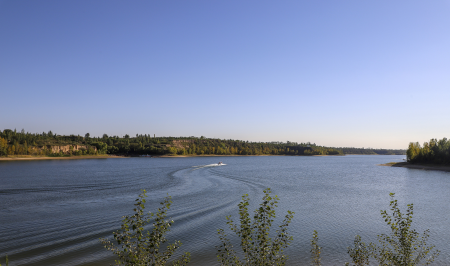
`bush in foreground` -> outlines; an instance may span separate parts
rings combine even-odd
[[[131,216],[124,216],[121,229],[113,233],[118,246],[106,239],[100,239],[106,249],[110,250],[120,258],[116,261],[116,265],[142,266],[146,265],[159,266],[165,265],[175,252],[181,245],[180,241],[167,245],[164,252],[161,250],[162,246],[166,241],[165,234],[170,230],[170,226],[173,224],[173,220],[169,221],[165,220],[167,215],[167,211],[172,203],[170,195],[165,198],[156,214],[154,213],[144,214],[145,205],[145,189],[136,201],[134,210],[135,214]],[[180,259],[173,262],[173,265],[185,265],[189,262],[190,254],[186,252]],[[144,229],[144,227],[153,221],[153,229],[151,232]]]
[[[242,195],[242,200],[239,204],[240,225],[234,223],[230,216],[226,217],[227,223],[232,231],[236,233],[241,240],[241,247],[245,258],[242,262],[238,257],[226,235],[222,229],[218,230],[219,237],[222,243],[218,248],[218,259],[221,265],[256,265],[260,266],[279,265],[284,265],[288,257],[283,254],[283,250],[288,246],[293,239],[288,233],[287,228],[293,217],[294,212],[288,211],[282,223],[276,233],[276,237],[273,239],[269,237],[270,230],[275,217],[276,217],[275,210],[278,200],[278,196],[270,197],[270,188],[264,190],[265,195],[259,208],[254,211],[253,222],[248,211],[249,199],[248,194]]]
[[[352,259],[354,265],[360,266],[369,265],[369,256],[374,258],[380,265],[404,266],[427,265],[431,264],[439,254],[438,250],[434,251],[435,245],[428,246],[427,242],[429,235],[429,230],[426,230],[421,236],[417,231],[411,228],[413,211],[413,204],[409,204],[407,209],[406,214],[401,213],[396,199],[394,201],[394,193],[390,194],[391,199],[390,204],[392,215],[388,214],[386,210],[380,212],[382,216],[391,229],[390,235],[384,234],[378,235],[379,245],[371,243],[368,245],[361,241],[360,236],[356,236],[353,248],[348,247],[348,252]]]
[[[5,260],[6,266],[9,266],[9,262],[7,254]],[[1,262],[0,265],[1,266],[2,266]]]
[[[221,265],[232,266],[261,266],[284,265],[288,258],[283,252],[290,244],[293,239],[288,233],[287,228],[295,214],[289,210],[272,240],[270,236],[270,231],[275,218],[275,211],[278,201],[278,196],[271,197],[269,188],[264,190],[265,194],[259,207],[254,211],[253,220],[248,210],[249,198],[247,194],[242,196],[242,201],[238,204],[239,210],[239,224],[235,223],[230,216],[225,217],[230,228],[240,239],[240,245],[242,249],[243,261],[239,258],[223,229],[219,229],[218,232],[221,243],[218,247],[217,257]],[[353,261],[345,265],[362,266],[369,265],[371,257],[381,266],[405,266],[428,265],[432,263],[439,254],[434,245],[428,245],[429,229],[421,235],[412,228],[413,204],[409,204],[405,214],[400,211],[397,201],[393,199],[395,194],[391,192],[390,211],[381,211],[382,216],[391,229],[391,233],[378,235],[378,245],[373,243],[366,245],[357,234],[353,247],[348,247],[348,253]],[[165,198],[156,214],[144,215],[145,189],[136,201],[135,214],[131,216],[124,216],[122,228],[114,233],[114,237],[117,242],[117,246],[105,239],[100,239],[106,248],[118,256],[117,265],[165,265],[181,244],[179,241],[168,245],[164,251],[160,251],[162,245],[166,240],[164,236],[174,222],[165,220],[167,211],[172,203],[170,197]],[[321,248],[318,243],[318,234],[315,230],[311,242],[311,264],[315,266],[321,266]],[[186,265],[189,261],[189,253],[185,253],[180,259],[171,263],[174,265]],[[144,226],[148,224],[153,220],[153,228],[151,232],[144,230]]]

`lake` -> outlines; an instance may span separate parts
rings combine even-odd
[[[341,265],[350,260],[346,248],[352,245],[355,235],[359,234],[365,243],[377,241],[376,234],[390,232],[380,214],[380,210],[389,210],[389,192],[395,192],[402,211],[406,211],[406,204],[414,203],[413,227],[421,233],[426,229],[431,229],[429,244],[435,244],[441,253],[434,265],[446,265],[450,258],[449,240],[450,236],[450,173],[378,166],[383,163],[402,161],[406,156],[365,156],[351,155],[314,157],[300,156],[199,157],[177,158],[140,158],[28,161],[0,161],[0,261],[4,263],[4,255],[8,254],[12,265],[108,265],[114,262],[114,256],[100,244],[99,238],[112,237],[112,232],[120,228],[122,215],[132,214],[133,203],[142,189],[147,189],[146,211],[155,211],[159,204],[168,193],[172,197],[173,203],[168,215],[176,222],[167,237],[170,243],[178,239],[184,244],[177,254],[187,251],[191,253],[191,265],[218,265],[215,246],[220,245],[216,229],[223,228],[233,240],[238,241],[227,227],[225,216],[230,215],[238,222],[238,204],[243,194],[249,194],[251,202],[250,210],[254,210],[261,201],[264,189],[269,187],[280,199],[276,212],[280,219],[290,210],[296,212],[288,231],[295,237],[293,243],[284,251],[289,256],[288,265],[310,265],[310,241],[314,230],[318,231],[323,265]],[[209,166],[223,160],[224,166]],[[236,241],[235,249],[240,249]]]

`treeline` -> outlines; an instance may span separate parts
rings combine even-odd
[[[432,139],[428,142],[424,142],[423,147],[417,142],[410,142],[407,152],[407,161],[413,163],[424,163],[445,164],[450,165],[450,141],[446,137],[440,140]]]
[[[334,149],[340,150],[343,154],[368,155],[404,155],[406,154],[406,150],[402,149],[384,149],[360,148],[348,147],[344,147],[342,148],[336,148]]]
[[[94,142],[86,142],[83,137],[71,135],[72,136],[62,136],[52,133],[52,131],[40,133],[30,133],[23,130],[19,132],[6,129],[1,132],[0,130],[0,156],[17,155],[57,156],[70,155],[94,155],[103,153],[107,153],[105,149],[101,150],[96,147],[105,148],[101,144]],[[67,152],[63,153],[56,147],[67,146]],[[74,149],[74,145],[83,145],[82,147]]]
[[[283,142],[253,142],[238,140],[226,140],[201,137],[156,137],[149,134],[137,135],[131,138],[128,134],[122,137],[116,136],[109,136],[105,134],[101,137],[91,137],[88,132],[84,136],[76,135],[59,135],[51,131],[39,133],[32,133],[7,129],[0,133],[0,156],[17,155],[37,155],[58,156],[81,155],[109,154],[124,155],[142,155],[146,154],[155,155],[336,155],[343,154],[341,150],[309,143]]]
[[[117,136],[109,136],[105,134],[101,137],[91,137],[88,132],[84,136],[76,135],[59,135],[51,131],[39,133],[34,133],[5,129],[0,134],[0,156],[15,155],[67,156],[74,155],[90,155],[105,154],[128,155],[142,155],[146,154],[153,155],[336,155],[353,154],[376,155],[405,155],[407,150],[380,149],[344,147],[337,148],[320,146],[314,143],[278,142],[253,142],[238,140],[226,140],[201,137],[157,137],[147,134],[131,137],[127,134],[121,137]],[[57,146],[68,146],[58,150]],[[77,148],[73,145],[83,145]]]

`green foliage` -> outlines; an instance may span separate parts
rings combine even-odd
[[[382,149],[362,148],[347,147],[343,147],[341,148],[334,148],[338,150],[339,150],[344,154],[352,154],[371,155],[405,155],[405,150],[403,149]]]
[[[434,251],[435,245],[429,246],[427,242],[429,235],[429,230],[425,231],[422,236],[412,228],[413,204],[409,204],[405,214],[401,213],[396,199],[394,200],[394,193],[390,193],[391,200],[390,204],[392,215],[388,214],[386,210],[380,212],[382,216],[391,229],[390,235],[384,234],[378,235],[379,245],[371,243],[368,245],[361,241],[360,236],[356,235],[353,248],[348,247],[348,252],[353,262],[351,265],[360,266],[369,265],[369,258],[372,257],[382,266],[405,266],[430,265],[439,254],[438,250]],[[350,266],[349,262],[345,264]]]
[[[7,140],[0,137],[0,156],[7,156],[7,149],[8,147]]]
[[[84,137],[77,135],[62,136],[51,133],[53,132],[30,133],[23,131],[19,132],[6,129],[2,133],[0,130],[0,138],[6,139],[6,144],[0,142],[0,156],[13,155],[45,155],[49,152],[45,150],[54,146],[77,145],[85,147],[87,151],[81,154],[96,154],[95,151],[90,150],[90,146],[96,146],[98,154],[125,154],[132,155],[145,154],[162,155],[166,154],[177,155],[287,155],[330,155],[343,154],[339,149],[319,146],[310,143],[280,142],[252,142],[236,140],[214,139],[203,137],[199,138],[195,137],[153,137],[149,134],[142,135],[136,134],[136,137],[131,137],[127,134],[122,138],[105,134],[100,137],[93,137],[87,132]],[[75,148],[71,153],[77,155]]]
[[[432,139],[428,142],[424,142],[423,147],[417,142],[410,142],[407,152],[407,161],[413,163],[423,163],[446,164],[450,164],[450,141],[446,137],[440,140]]]
[[[107,149],[107,153],[110,154],[115,154],[119,152],[119,148],[114,146],[108,146]]]
[[[177,148],[173,147],[168,147],[168,150],[169,154],[176,155],[177,153]]]
[[[321,252],[321,248],[318,244],[318,240],[319,240],[317,231],[315,230],[314,229],[313,236],[313,237],[311,241],[311,255],[312,265],[315,266],[320,266],[321,264],[320,254]]]
[[[425,231],[422,236],[412,228],[411,230],[413,210],[413,204],[409,204],[407,209],[406,214],[402,214],[398,206],[397,200],[394,200],[394,193],[391,193],[390,209],[393,215],[389,215],[386,210],[380,212],[385,221],[391,228],[391,232],[389,235],[383,234],[379,235],[378,238],[380,245],[378,246],[373,245],[373,249],[372,253],[375,259],[382,265],[408,266],[419,265],[423,262],[426,265],[430,264],[439,255],[439,251],[432,252],[435,246],[428,246],[427,242],[429,235],[429,230]]]
[[[219,237],[221,241],[221,245],[217,247],[218,249],[217,257],[221,265],[259,265],[263,266],[274,265],[284,265],[288,257],[282,253],[285,248],[290,245],[293,238],[288,233],[287,228],[293,217],[294,212],[289,211],[276,232],[274,240],[269,236],[272,225],[276,216],[275,209],[277,206],[278,200],[278,196],[270,197],[270,188],[264,190],[265,195],[259,208],[254,211],[253,222],[248,211],[249,199],[248,194],[242,195],[242,201],[238,204],[240,219],[240,225],[234,223],[230,215],[226,217],[227,223],[232,231],[241,239],[240,243],[244,256],[243,262],[239,259],[223,229],[218,230]]]
[[[117,246],[107,239],[100,239],[105,248],[111,251],[120,258],[116,261],[116,265],[142,266],[147,265],[161,266],[166,264],[173,254],[181,245],[180,241],[167,245],[164,252],[161,246],[167,241],[165,236],[174,222],[173,220],[169,221],[166,220],[167,212],[172,202],[170,196],[165,198],[156,214],[154,213],[144,214],[145,205],[145,189],[136,201],[134,210],[135,214],[131,216],[124,216],[121,229],[113,233]],[[185,253],[180,259],[173,262],[173,265],[186,265],[189,261],[190,253]],[[153,229],[151,232],[144,229],[144,227],[152,222]]]
[[[6,266],[9,266],[9,262],[8,255],[6,255],[5,260]],[[1,262],[0,265],[1,266],[2,266]]]
[[[365,243],[361,241],[361,237],[358,235],[355,236],[354,244],[354,248],[348,247],[348,253],[352,259],[353,264],[347,263],[345,264],[347,265],[358,266],[362,266],[369,265],[369,260],[371,253],[371,245],[370,247],[365,244]]]
[[[102,142],[93,142],[90,144],[96,147],[99,154],[106,154],[108,151],[108,145],[106,143]]]

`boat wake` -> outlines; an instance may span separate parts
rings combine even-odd
[[[208,167],[213,167],[224,166],[227,164],[221,163],[220,164],[218,163],[214,164],[203,165],[197,166],[191,166],[195,169],[192,170],[195,170]]]

